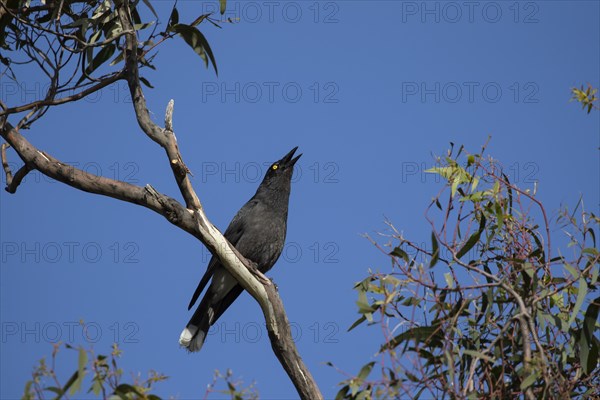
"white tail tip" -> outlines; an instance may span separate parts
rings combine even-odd
[[[200,351],[203,345],[207,333],[203,331],[199,331],[197,326],[192,325],[188,325],[182,332],[180,336],[179,343],[183,347],[187,348],[187,350],[191,352],[195,352]]]
[[[182,332],[179,339],[179,344],[184,347],[189,347],[194,335],[198,328],[192,325],[188,325]]]

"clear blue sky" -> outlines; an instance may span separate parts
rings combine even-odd
[[[210,219],[221,229],[254,193],[267,163],[279,158],[296,145],[304,155],[292,189],[286,250],[272,272],[295,328],[299,350],[327,398],[334,396],[343,377],[323,363],[330,361],[352,374],[375,355],[380,339],[372,328],[345,332],[356,318],[354,283],[364,277],[368,268],[385,270],[390,264],[361,234],[385,230],[384,219],[388,218],[409,238],[426,243],[429,233],[422,212],[441,183],[422,172],[433,165],[433,154],[443,154],[451,141],[474,152],[492,135],[489,153],[504,163],[513,181],[530,188],[537,181],[539,197],[551,212],[562,205],[574,205],[582,194],[588,209],[599,211],[599,112],[588,115],[569,100],[571,87],[585,83],[600,86],[600,9],[598,1],[476,2],[402,2],[398,1],[268,2],[230,2],[228,16],[241,20],[220,30],[207,26],[203,29],[216,55],[220,74],[217,78],[180,39],[162,47],[156,59],[157,71],[143,71],[156,88],[145,93],[156,121],[161,123],[168,100],[175,99],[174,126],[184,158],[194,174],[193,181]],[[114,340],[125,350],[121,365],[126,373],[155,369],[171,377],[158,386],[158,394],[184,399],[202,397],[215,369],[231,369],[248,383],[255,380],[263,399],[293,399],[297,395],[272,353],[259,308],[246,294],[223,316],[200,354],[188,354],[178,347],[178,337],[190,316],[186,306],[207,263],[208,253],[199,242],[146,209],[77,191],[33,173],[13,196],[1,190],[1,399],[19,398],[33,365],[43,356],[49,356],[54,340],[93,347],[97,353],[108,353]],[[93,172],[153,187],[174,197],[180,198],[162,150],[139,132],[124,83],[85,101],[52,109],[26,136],[44,151]],[[13,83],[2,78],[2,100],[12,107],[34,97],[43,81],[38,77],[23,75],[26,92],[17,92]],[[179,1],[181,20],[187,22],[207,8],[199,2]],[[172,2],[152,2],[163,21],[167,21]],[[76,364],[72,355],[62,358],[69,370]],[[89,338],[84,337],[79,319],[87,323]]]

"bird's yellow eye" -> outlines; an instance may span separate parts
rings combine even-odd
[[[278,169],[278,165],[277,164],[273,164],[271,168],[274,170],[277,170]]]

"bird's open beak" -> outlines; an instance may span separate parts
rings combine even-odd
[[[298,148],[299,147],[295,147],[279,161],[279,164],[286,167],[293,167],[294,165],[302,155],[303,154],[300,154],[296,157],[293,158],[294,154]]]

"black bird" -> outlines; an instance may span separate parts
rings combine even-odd
[[[271,269],[279,257],[284,247],[287,227],[288,206],[291,187],[291,179],[294,165],[303,154],[293,158],[297,146],[280,160],[271,165],[253,197],[239,210],[225,231],[224,236],[243,256],[257,264],[258,269],[264,273]],[[193,352],[199,351],[202,347],[209,329],[242,292],[243,288],[229,272],[222,266],[217,257],[213,256],[208,265],[207,269],[191,299],[188,310],[193,306],[212,276],[211,283],[194,314],[181,334],[179,344]]]

